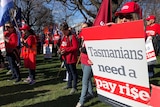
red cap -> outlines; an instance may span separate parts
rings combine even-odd
[[[23,25],[20,29],[21,30],[29,30],[31,28],[27,25]]]
[[[157,18],[153,15],[151,15],[146,18],[147,21],[152,19],[155,20]]]
[[[115,16],[119,16],[121,14],[134,13],[142,14],[139,12],[141,12],[141,8],[140,7],[137,3],[133,2],[128,2],[124,4],[120,11],[117,12],[116,11]]]

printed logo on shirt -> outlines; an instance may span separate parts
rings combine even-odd
[[[147,30],[146,33],[148,36],[152,36],[156,35],[155,31],[151,30]]]
[[[54,40],[55,38],[55,40],[59,40],[60,37],[59,36],[55,36]]]
[[[62,46],[64,47],[67,46],[67,42],[63,41],[61,45]]]

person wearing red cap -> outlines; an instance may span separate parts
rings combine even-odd
[[[17,83],[21,81],[20,70],[19,72],[19,67],[17,66],[16,59],[18,57],[16,53],[18,41],[17,43],[18,39],[18,37],[16,33],[15,29],[12,23],[11,22],[7,22],[5,25],[6,32],[7,32],[5,36],[5,38],[6,52],[7,52],[6,57],[9,63],[11,71],[12,71],[12,76],[9,80],[17,79],[16,80],[14,83]]]
[[[132,1],[130,2],[126,2],[119,11],[115,12],[116,20],[117,25],[118,23],[122,23],[129,22],[142,19],[142,9],[141,8],[136,2]],[[112,24],[116,24],[112,22],[108,22],[110,23],[107,23],[104,25],[111,26]],[[91,60],[88,60],[89,65],[90,64],[93,64]]]
[[[147,38],[149,36],[153,37],[160,34],[160,26],[157,22],[156,24],[156,17],[153,15],[151,15],[146,18],[146,22],[147,26],[146,25],[146,30]]]
[[[115,15],[117,18],[116,22],[119,23],[130,22],[131,21],[138,20],[142,18],[142,10],[138,4],[134,2],[128,2],[124,4],[120,10],[121,11],[117,11],[115,14]]]
[[[146,20],[146,25],[147,23],[146,29],[146,33],[147,37],[150,37],[152,39],[154,47],[156,54],[157,57],[159,53],[159,51],[160,51],[158,42],[160,39],[160,26],[157,22],[156,24],[156,17],[153,15],[151,15],[147,17]]]
[[[28,82],[31,86],[32,85],[35,83],[35,77],[36,61],[36,56],[37,52],[35,51],[37,51],[36,46],[37,42],[35,34],[33,30],[29,28],[31,27],[27,26],[29,25],[25,25],[21,27],[20,30],[22,31],[23,37],[21,40],[21,41],[23,45],[23,50],[22,54],[23,52],[22,56],[24,60],[24,66],[29,69],[29,75],[27,79],[25,80],[24,81],[24,82]]]
[[[155,53],[157,57],[160,52],[160,26],[157,22],[156,24],[156,17],[153,15],[151,15],[147,17],[146,20],[146,25],[147,23],[146,28],[146,37],[147,35],[146,39],[150,38],[152,40],[154,49],[155,51]],[[149,76],[152,77],[153,77],[154,73],[154,64],[152,64],[148,66],[149,72]]]
[[[18,29],[22,30],[28,30],[31,28],[27,25],[25,24],[20,28]],[[24,52],[25,46],[24,48],[23,44],[22,45],[21,50],[20,57],[23,58],[23,55],[25,51]],[[25,34],[24,36],[24,33],[22,33],[20,41],[22,42],[20,43],[24,43],[23,42]],[[22,32],[23,32],[24,31],[22,31]]]

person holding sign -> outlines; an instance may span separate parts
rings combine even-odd
[[[79,99],[79,101],[76,106],[76,107],[80,107],[84,105],[84,101],[85,102],[87,98],[91,98],[94,97],[93,89],[92,84],[92,75],[93,75],[92,73],[91,64],[88,63],[89,58],[88,57],[87,53],[83,40],[83,34],[80,33],[79,36],[82,40],[82,44],[81,42],[82,46],[80,51],[81,53],[80,57],[81,59],[81,66],[83,73],[82,82],[82,86],[81,95]],[[88,27],[89,27],[93,24],[87,23],[86,22],[81,25],[83,27],[81,27],[82,29]]]
[[[159,44],[160,34],[160,25],[159,24],[154,21],[156,21],[156,17],[153,15],[151,15],[147,17],[146,20],[146,24],[147,24],[146,28],[146,32],[147,38],[148,36],[151,40],[152,39],[154,47],[156,53],[156,57],[159,53],[160,49],[158,48],[160,48]]]
[[[123,45],[127,45],[126,44],[121,44],[123,42],[127,42],[131,40],[127,39],[129,38],[131,32],[128,32],[127,33],[128,28],[127,28],[126,24],[133,24],[132,22],[135,21],[136,22],[134,23],[141,22],[143,21],[137,21],[135,20],[140,20],[142,16],[141,15],[141,9],[139,5],[137,3],[133,2],[128,2],[123,5],[121,9],[115,13],[116,18],[117,16],[116,23],[118,24],[112,25],[113,23],[107,23],[106,25],[110,26],[111,25],[111,27],[99,27],[91,29],[85,29],[81,31],[87,35],[84,35],[85,42],[86,46],[88,45],[87,49],[89,50],[88,53],[95,63],[95,64],[93,62],[93,68],[94,78],[96,82],[97,91],[100,96],[101,100],[105,102],[109,102],[113,104],[113,103],[118,105],[118,102],[115,101],[117,101],[121,102],[118,106],[122,106],[123,102],[125,107],[125,104],[132,106],[134,104],[130,104],[126,101],[130,101],[130,99],[125,100],[127,97],[132,99],[131,102],[134,102],[136,99],[135,105],[139,104],[141,105],[137,99],[131,98],[131,96],[133,97],[134,96],[132,92],[129,92],[130,89],[133,90],[129,87],[133,84],[135,84],[134,81],[132,83],[132,78],[129,78],[125,79],[121,78],[119,79],[118,77],[126,76],[125,71],[123,68],[117,68],[114,66],[120,65],[125,60],[121,60],[116,57],[115,58],[116,61],[117,59],[117,62],[112,60],[114,57],[114,55],[108,56],[106,55],[108,59],[108,60],[104,59],[105,64],[101,61],[103,57],[103,56],[100,51],[98,50],[100,45],[96,46],[98,45],[94,42],[106,44],[108,45],[104,46],[103,46],[102,50],[112,49],[113,48],[115,49],[116,46],[119,47],[119,44]],[[143,23],[141,23],[141,29],[139,29],[141,33],[141,41],[140,43],[144,42],[144,38]],[[147,82],[147,90],[146,94],[145,105],[148,101],[149,95],[149,88],[148,81]],[[136,68],[135,64],[137,66],[137,72],[139,68],[137,63],[128,64],[128,62],[126,59],[126,68],[128,66],[134,67]],[[97,35],[105,28],[108,32],[103,33],[104,38],[102,37],[98,37]],[[148,80],[146,70],[147,72],[147,67],[143,66],[142,70],[144,70],[145,74],[145,79]],[[116,31],[116,28],[120,27],[121,25],[123,28],[123,35],[122,34],[118,35],[119,32],[121,34],[120,29]],[[132,43],[126,48],[133,48],[134,50],[134,43],[138,43],[138,41],[136,41]],[[112,35],[107,35],[107,33],[114,34],[108,30],[115,31],[116,33],[113,38],[112,39]],[[137,78],[136,75],[134,78],[138,79],[141,81],[136,81],[139,85],[142,81],[141,80],[141,75]],[[93,30],[97,31],[95,35],[93,35],[93,33],[91,33]],[[144,51],[144,56],[145,56],[145,47],[141,45]],[[137,94],[137,96],[141,97],[140,100],[142,101],[144,100],[141,96]],[[137,32],[133,30],[134,28],[135,30],[136,26],[133,26],[132,32]],[[144,63],[146,66],[146,58],[144,57]],[[111,86],[115,85],[115,88],[109,86],[109,84],[113,84]],[[110,49],[109,44],[113,44]],[[128,80],[130,80],[130,84],[127,84]],[[116,89],[124,90],[122,92]],[[100,66],[105,68],[102,70]],[[90,36],[88,37],[87,32],[88,34],[90,33]],[[122,85],[120,85],[122,80],[123,81]],[[97,63],[98,67],[96,69],[96,65]],[[92,34],[94,39],[89,39],[92,38]],[[135,61],[139,63],[141,61]],[[122,69],[123,73],[120,73]],[[142,88],[139,88],[141,92]],[[103,66],[106,64],[108,66]],[[129,77],[134,77],[130,75]],[[136,89],[136,86],[133,88]],[[101,40],[95,39],[97,38]],[[102,40],[106,40],[104,41],[100,41]],[[95,46],[92,44],[96,44]],[[139,47],[139,45],[135,48]],[[124,99],[123,101],[123,97],[125,97]],[[135,106],[133,107],[137,107],[139,106]],[[132,23],[126,23],[130,22]],[[112,28],[113,26],[114,30]],[[136,37],[132,38],[135,39],[135,38]],[[133,46],[133,47],[129,47],[132,46]],[[96,51],[91,51],[94,50]],[[81,107],[83,106],[78,106]]]
[[[121,23],[128,22],[141,19],[142,15],[141,13],[143,12],[141,12],[142,10],[138,4],[134,2],[128,2],[124,4],[120,11],[117,11],[115,14],[116,17],[117,15],[117,23]]]
[[[160,38],[160,25],[159,24],[154,21],[156,21],[156,17],[153,15],[151,15],[147,17],[146,20],[146,25],[147,23],[146,30],[146,36],[147,34],[146,40],[151,40],[152,41],[155,53],[155,56],[159,56],[158,55],[160,51],[160,40],[159,42]],[[154,63],[149,63],[148,68],[149,73],[149,77],[153,77],[154,73]]]
[[[138,4],[134,2],[126,2],[122,7],[120,10],[120,11],[115,12],[115,16],[117,17],[116,20],[117,25],[118,24],[122,23],[129,22],[142,19],[142,10]],[[113,22],[108,22],[110,23],[106,23],[105,25],[110,26],[113,24],[116,24]],[[90,64],[92,64],[94,63],[90,60],[88,60],[89,65]]]

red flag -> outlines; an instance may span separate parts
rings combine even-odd
[[[100,25],[104,25],[104,23],[107,23],[112,21],[112,17],[111,4],[111,0],[103,0],[97,15],[93,25],[95,26]]]

